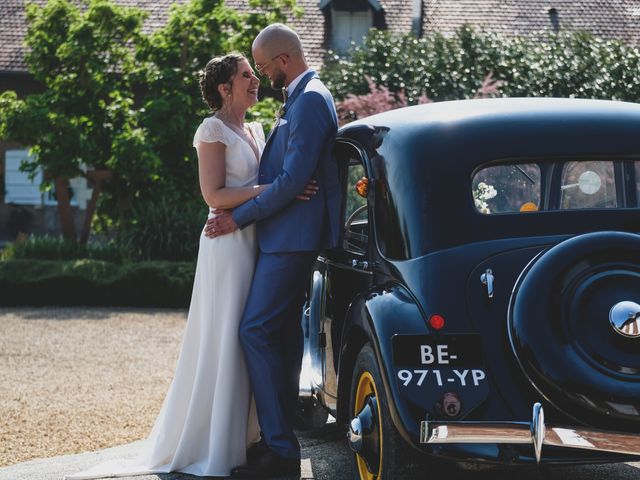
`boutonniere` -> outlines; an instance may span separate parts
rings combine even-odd
[[[282,103],[276,112],[276,115],[274,123],[272,129],[274,129],[279,125],[280,121],[280,120],[284,115],[286,112],[286,107],[285,103]]]

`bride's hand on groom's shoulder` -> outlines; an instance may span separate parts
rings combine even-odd
[[[231,210],[219,209],[214,209],[213,212],[217,216],[207,220],[205,227],[205,236],[212,238],[231,233],[237,229],[238,227],[231,215]]]
[[[317,180],[311,179],[305,186],[302,193],[296,196],[296,199],[304,201],[309,201],[312,196],[316,195],[319,189],[317,185]]]

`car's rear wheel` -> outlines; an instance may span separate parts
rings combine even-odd
[[[352,377],[350,400],[351,424],[349,428],[349,441],[352,452],[352,467],[354,478],[364,480],[383,480],[397,478],[411,478],[417,465],[412,455],[413,450],[401,437],[392,423],[380,372],[374,352],[370,344],[365,344],[358,354]]]
[[[509,309],[509,331],[513,349],[523,370],[543,397],[570,416],[589,424],[635,430],[639,427],[638,402],[640,393],[640,235],[620,232],[597,232],[578,236],[554,246],[529,265],[521,275],[514,289]]]

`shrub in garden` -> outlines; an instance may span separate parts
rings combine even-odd
[[[29,259],[52,260],[93,259],[118,263],[121,262],[126,255],[122,248],[113,243],[97,244],[82,244],[75,242],[66,240],[60,237],[46,236],[40,237],[30,237],[23,241],[17,241],[8,245],[0,253],[0,260]]]
[[[196,261],[200,235],[207,217],[208,209],[200,197],[199,192],[194,192],[193,197],[186,201],[176,194],[172,195],[169,190],[151,195],[143,202],[138,203],[133,206],[130,217],[127,222],[122,224],[118,232],[117,240],[134,260]]]
[[[187,307],[190,300],[195,266],[195,262],[138,262],[119,265],[114,263],[91,259],[63,261],[31,260],[16,260],[0,261],[0,306],[29,305],[39,306],[48,305],[136,306],[141,307]]]

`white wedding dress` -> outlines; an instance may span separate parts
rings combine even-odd
[[[238,328],[252,280],[257,250],[254,225],[214,239],[201,235],[192,297],[184,336],[174,378],[154,426],[138,457],[130,460],[112,461],[64,478],[74,480],[173,472],[182,472],[200,476],[228,476],[232,468],[245,463],[246,447],[259,439],[259,429],[243,353],[238,338]],[[195,133],[193,144],[220,141],[226,145],[226,187],[243,187],[257,184],[259,160],[248,143],[215,116],[204,120]],[[247,124],[261,154],[265,141],[261,125],[257,122]]]

